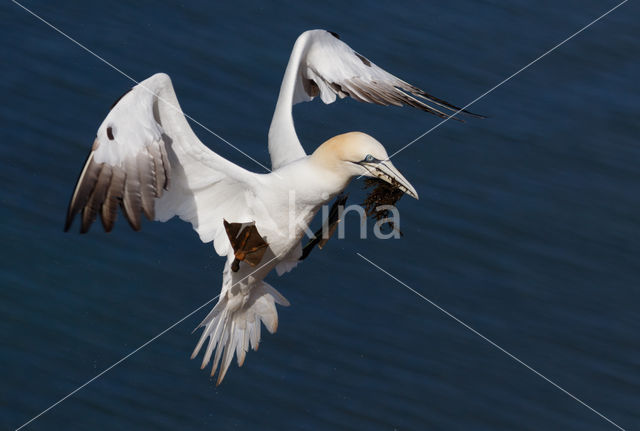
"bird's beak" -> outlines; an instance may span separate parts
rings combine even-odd
[[[419,199],[417,191],[415,189],[394,166],[389,160],[379,160],[369,163],[365,162],[360,164],[367,170],[367,176],[376,177],[394,186],[415,199]]]

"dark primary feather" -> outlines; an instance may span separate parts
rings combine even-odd
[[[81,233],[86,233],[99,214],[105,231],[111,232],[117,216],[117,206],[121,207],[126,219],[134,230],[140,230],[142,213],[150,220],[155,219],[155,199],[160,198],[169,185],[170,165],[164,144],[161,140],[158,146],[150,145],[135,157],[126,161],[124,168],[94,162],[94,150],[92,150],[80,175],[69,205],[64,230],[68,231],[76,215],[81,212]]]
[[[142,152],[137,155],[137,166],[139,174],[141,203],[143,212],[149,220],[154,220],[155,216],[154,206],[156,202],[154,202],[156,190],[155,165],[151,156],[148,152]]]
[[[75,216],[85,205],[90,196],[98,177],[99,172],[99,168],[93,161],[93,151],[91,151],[79,176],[76,187],[72,196],[68,209],[65,225],[65,231],[68,231]]]
[[[94,188],[83,210],[82,217],[81,233],[85,233],[88,232],[90,226],[95,220],[105,198],[111,180],[112,172],[110,166],[103,164],[97,165],[98,175]]]
[[[396,85],[382,84],[375,82],[368,82],[357,77],[355,77],[340,84],[331,83],[330,87],[340,96],[347,95],[359,101],[386,106],[391,105],[400,106],[405,105],[420,109],[424,111],[442,118],[451,118],[458,121],[465,121],[450,113],[447,113],[427,104],[418,98],[419,97],[455,113],[459,111],[468,115],[480,118],[484,118],[484,116],[464,110],[443,100],[430,95],[422,90],[403,81],[399,81]]]
[[[107,232],[111,232],[117,216],[117,209],[122,198],[124,190],[124,185],[126,174],[124,170],[118,167],[112,167],[112,177],[107,192],[107,194],[101,208],[101,218],[104,230]]]
[[[121,205],[126,218],[130,225],[135,231],[139,231],[141,228],[141,213],[142,209],[141,188],[141,184],[136,160],[129,159],[125,163],[125,167],[127,174],[124,193]]]
[[[303,65],[303,87],[308,96],[313,97],[317,96],[319,92],[331,91],[341,98],[349,96],[358,101],[382,105],[411,106],[445,119],[451,118],[463,122],[458,116],[459,113],[480,118],[484,117],[461,108],[429,94],[416,86],[412,85],[381,68],[346,44],[330,36],[329,33],[325,33],[328,38],[315,33],[308,55],[307,63]],[[335,67],[327,63],[326,59],[337,55],[336,61],[342,66]]]

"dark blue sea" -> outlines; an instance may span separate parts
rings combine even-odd
[[[624,429],[640,428],[640,10],[631,0],[470,107],[488,119],[444,123],[394,158],[394,163],[418,190],[421,200],[401,199],[401,240],[359,239],[357,214],[347,217],[347,239],[332,240],[289,275],[267,278],[293,305],[279,309],[280,325],[276,335],[264,333],[259,352],[250,352],[242,369],[233,364],[221,387],[189,357],[199,335],[191,332],[209,310],[208,305],[26,426],[34,430],[264,430],[616,430],[615,426],[355,254],[366,257]],[[0,427],[17,428],[218,294],[223,260],[183,222],[145,223],[141,232],[133,232],[121,216],[113,233],[105,234],[97,223],[88,235],[62,232],[67,204],[98,127],[114,100],[133,85],[128,79],[9,0],[0,6],[2,48],[0,102]],[[20,3],[138,81],[160,71],[170,74],[184,111],[267,166],[267,131],[293,41],[304,29],[327,28],[383,68],[443,99],[464,106],[617,4],[613,1],[307,2],[93,2],[24,0]],[[347,100],[327,106],[317,102],[295,106],[297,131],[308,151],[337,133],[359,130],[375,136],[392,153],[436,125],[440,119],[409,108],[384,108]],[[250,170],[262,169],[196,124],[193,129],[211,149]],[[363,198],[362,181],[349,186],[351,204]]]

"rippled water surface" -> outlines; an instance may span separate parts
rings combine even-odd
[[[640,202],[640,107],[640,27],[638,3],[632,0],[472,106],[489,119],[445,123],[393,159],[420,192],[421,200],[402,199],[402,240],[359,240],[356,215],[347,219],[348,238],[330,242],[290,275],[268,278],[293,304],[281,310],[278,334],[264,336],[259,352],[250,352],[243,369],[234,365],[220,388],[189,357],[198,335],[190,333],[210,307],[201,310],[29,425],[30,429],[218,429],[543,430],[548,429],[607,430],[615,427],[356,255],[361,253],[624,428],[640,429]],[[182,222],[146,223],[138,234],[121,221],[109,236],[95,226],[89,235],[62,232],[66,205],[97,128],[113,102],[132,82],[9,1],[0,6],[2,46],[0,122],[0,234],[3,242],[0,262],[1,428],[14,429],[216,295],[223,261]],[[289,52],[298,33],[311,28],[328,28],[379,65],[434,94],[458,104],[466,104],[616,4],[609,1],[527,2],[523,1],[397,2],[362,3],[286,2],[273,6],[261,3],[23,1],[25,5],[138,81],[160,70],[171,75],[184,111],[264,164],[269,164],[266,135]],[[385,108],[346,101],[327,106],[314,102],[295,107],[298,132],[309,151],[336,133],[359,129],[373,135],[393,152],[437,124],[439,119],[411,109]],[[214,151],[249,169],[261,169],[200,127],[193,128]],[[353,202],[361,198],[361,184],[350,185]]]

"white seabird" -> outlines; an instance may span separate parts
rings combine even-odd
[[[375,176],[393,184],[417,200],[417,192],[392,164],[382,144],[364,133],[354,132],[337,136],[320,145],[310,156],[306,154],[296,135],[292,115],[292,105],[319,96],[325,104],[347,96],[360,101],[385,105],[409,105],[445,118],[449,115],[425,102],[431,102],[443,109],[456,112],[459,108],[434,97],[386,72],[339,40],[336,34],[322,30],[303,32],[296,41],[285,73],[270,129],[268,145],[273,172],[260,174],[248,171],[223,158],[201,143],[185,119],[168,75],[159,73],[141,82],[117,101],[101,125],[70,202],[65,229],[69,229],[75,215],[81,212],[81,233],[87,232],[99,213],[106,232],[112,229],[119,205],[133,229],[140,230],[143,212],[149,220],[166,221],[175,216],[191,223],[203,242],[212,242],[217,254],[227,256],[219,301],[201,324],[204,329],[191,358],[196,356],[208,339],[202,369],[213,359],[212,377],[221,363],[217,383],[222,381],[235,354],[240,367],[250,346],[255,350],[260,340],[260,321],[273,334],[278,322],[275,304],[289,305],[288,300],[263,280],[274,267],[280,275],[296,266],[302,253],[301,241],[305,224],[309,224],[320,207],[341,192],[354,176]],[[253,223],[268,246],[256,265],[243,261],[232,271],[236,256],[224,225],[223,220],[233,223]]]

